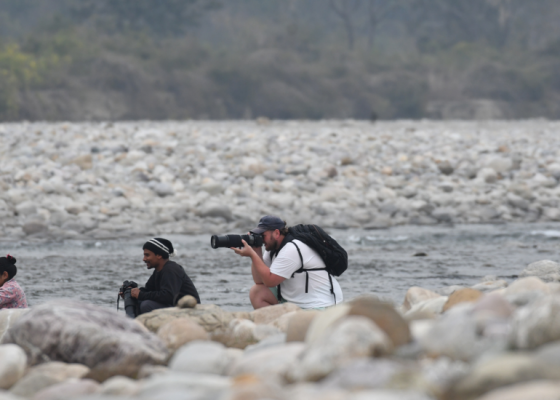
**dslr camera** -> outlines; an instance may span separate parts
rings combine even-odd
[[[211,238],[211,247],[215,249],[223,247],[229,248],[234,247],[242,248],[243,246],[242,240],[245,240],[249,246],[254,247],[259,247],[263,245],[263,236],[259,234],[249,233],[251,234],[239,235],[213,235]]]
[[[127,316],[131,318],[135,318],[139,313],[139,305],[137,300],[131,296],[131,289],[139,287],[138,286],[137,282],[125,280],[119,290],[119,293],[117,301],[117,311],[119,308],[119,300],[121,295],[123,296],[125,305],[125,312]]]

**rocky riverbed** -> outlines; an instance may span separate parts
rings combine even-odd
[[[0,124],[0,233],[2,240],[108,238],[154,234],[231,232],[253,226],[263,214],[280,214],[291,224],[314,221],[328,228],[378,228],[407,224],[526,222],[560,220],[559,195],[560,164],[558,160],[560,123],[544,121],[505,122],[436,122],[422,121],[369,123],[359,121],[287,122],[260,120],[240,122],[194,122],[52,123],[28,123]]]
[[[127,399],[249,400],[253,399],[298,400],[374,400],[552,400],[560,397],[560,327],[557,316],[560,311],[560,263],[542,260],[527,266],[512,283],[490,277],[471,287],[450,286],[439,288],[438,293],[419,287],[410,287],[401,304],[393,305],[369,293],[323,311],[303,310],[290,302],[253,311],[229,312],[213,304],[200,305],[190,296],[181,299],[177,307],[152,311],[133,320],[104,307],[67,301],[50,302],[29,309],[0,311],[0,400]]]

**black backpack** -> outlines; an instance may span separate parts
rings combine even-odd
[[[299,240],[317,252],[320,256],[325,264],[327,273],[336,276],[340,276],[347,269],[348,263],[348,256],[346,251],[329,235],[321,228],[316,225],[309,225],[300,224],[287,229],[293,238]]]
[[[316,225],[308,225],[300,224],[289,228],[286,242],[282,243],[284,245],[291,242],[297,249],[302,265],[299,269],[292,274],[292,278],[295,273],[306,273],[306,278],[305,293],[308,293],[308,286],[309,278],[308,271],[316,271],[323,270],[327,271],[331,287],[331,293],[333,294],[336,305],[336,294],[335,296],[331,275],[339,276],[347,269],[348,263],[348,259],[347,252],[329,235],[321,228]],[[295,239],[299,240],[317,252],[325,264],[326,268],[315,268],[305,269],[302,256],[299,248],[296,243],[292,242]],[[280,284],[278,286],[278,299],[282,300]]]

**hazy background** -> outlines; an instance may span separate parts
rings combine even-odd
[[[120,0],[0,0],[0,121],[25,120],[224,119],[265,117],[279,119],[356,118],[367,119],[431,118],[435,119],[560,118],[560,1],[554,0]]]

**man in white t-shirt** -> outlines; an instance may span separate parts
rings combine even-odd
[[[252,258],[252,273],[255,284],[250,291],[250,299],[254,309],[276,304],[280,301],[293,303],[304,309],[329,307],[343,301],[342,291],[336,279],[325,270],[325,265],[318,253],[302,242],[290,237],[285,221],[275,216],[264,216],[259,222],[258,226],[250,232],[262,235],[266,251],[263,256],[261,247],[252,248],[243,240],[243,249],[231,248],[239,255]],[[303,271],[297,272],[302,266],[303,259]]]

